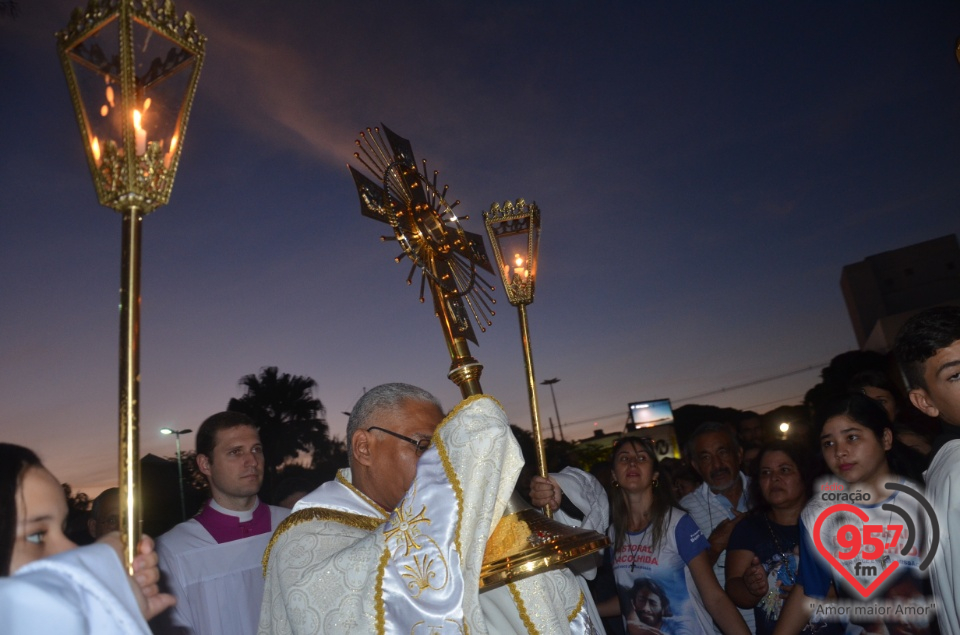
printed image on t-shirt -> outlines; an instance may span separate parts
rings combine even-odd
[[[628,635],[697,635],[712,627],[712,621],[706,613],[690,579],[687,563],[706,549],[708,545],[699,529],[689,516],[679,510],[673,510],[665,525],[664,535],[655,549],[652,544],[652,531],[649,527],[641,532],[628,532],[622,544],[613,556],[613,569],[622,612]]]

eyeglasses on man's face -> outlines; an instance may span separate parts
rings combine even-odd
[[[370,431],[379,430],[397,438],[415,445],[417,457],[421,455],[431,446],[431,439],[420,439],[418,440],[378,426],[372,426],[366,429],[366,431]]]

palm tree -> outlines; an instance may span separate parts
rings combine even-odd
[[[309,377],[278,373],[278,367],[263,367],[258,375],[250,374],[241,378],[239,383],[246,391],[239,399],[231,399],[227,407],[230,411],[243,412],[256,421],[259,426],[266,459],[266,466],[270,476],[274,475],[278,467],[299,457],[303,453],[310,454],[312,467],[319,467],[336,460],[342,452],[342,443],[329,437],[329,428],[325,420],[325,409],[320,400],[314,397],[314,390],[317,386],[316,381]]]

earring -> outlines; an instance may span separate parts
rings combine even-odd
[[[654,479],[652,483],[652,487],[657,489],[658,485],[658,479]]]
[[[612,484],[613,487],[615,488],[619,488],[620,486],[619,482],[614,480]]]

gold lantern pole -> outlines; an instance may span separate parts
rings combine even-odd
[[[186,127],[204,55],[205,38],[198,33],[193,16],[188,12],[178,19],[172,0],[159,4],[154,0],[90,0],[86,10],[75,8],[67,28],[56,34],[58,52],[66,78],[99,202],[122,216],[122,251],[120,313],[119,462],[120,526],[126,564],[130,572],[141,532],[139,437],[139,370],[141,226],[142,218],[168,202],[180,157]]]
[[[540,212],[535,203],[528,204],[521,198],[515,203],[508,201],[502,207],[498,204],[492,205],[489,211],[483,213],[484,221],[504,288],[510,303],[518,308],[520,327],[533,432],[535,441],[539,476],[546,478],[548,474],[540,422],[534,369],[530,341],[526,307],[533,302],[537,269],[540,225]],[[553,517],[550,508],[546,507],[542,510],[547,517]]]
[[[491,322],[494,289],[483,278],[477,269],[492,270],[484,249],[482,236],[464,230],[454,209],[460,202],[446,203],[447,186],[437,187],[437,172],[428,179],[425,160],[418,169],[410,142],[385,128],[367,128],[356,142],[358,149],[354,156],[378,182],[350,167],[360,199],[362,214],[390,225],[395,235],[381,237],[382,241],[396,240],[403,250],[394,260],[399,263],[406,258],[413,262],[406,282],[411,285],[416,271],[420,270],[420,302],[428,285],[452,361],[448,377],[459,387],[464,398],[482,392],[479,381],[482,367],[470,353],[467,340],[475,342],[473,322],[483,331]],[[569,527],[548,519],[532,509],[515,492],[487,543],[478,585],[484,590],[561,566],[574,559],[601,549],[609,543],[605,536],[596,532]]]

